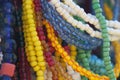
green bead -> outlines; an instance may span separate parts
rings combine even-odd
[[[99,0],[92,0],[93,5],[94,4],[98,4],[99,2]]]
[[[85,58],[84,57],[83,62],[88,62],[87,58]]]
[[[101,18],[103,20],[100,20],[100,24],[106,24],[106,23],[105,19]]]
[[[106,34],[102,34],[103,39],[108,37],[110,35]]]
[[[104,33],[108,33],[108,30],[107,29],[103,29],[102,31],[103,35]]]
[[[110,57],[107,57],[103,58],[104,62],[106,62],[110,61]]]
[[[102,24],[101,27],[102,30],[106,29],[106,24]]]
[[[110,79],[111,80],[116,80],[114,73],[108,75]]]
[[[103,56],[106,57],[110,55],[109,52],[103,52]]]
[[[112,70],[112,66],[108,65],[107,64],[106,69],[107,71]]]
[[[96,9],[95,8],[95,13],[102,13],[102,9],[100,8]]]
[[[104,42],[108,42],[110,40],[109,37],[107,37],[103,39]]]
[[[109,52],[110,50],[110,48],[103,48],[103,52]]]
[[[105,17],[102,16],[97,19],[101,22],[103,22],[101,21],[105,22],[106,25],[106,22]]]
[[[107,70],[108,74],[112,74],[113,73],[113,69],[108,71]]]
[[[102,13],[97,13],[96,16],[98,18],[102,16]]]
[[[103,64],[107,65],[112,64],[110,63],[112,62],[108,61]]]
[[[100,6],[99,4],[94,4],[93,7],[93,9],[97,9],[101,7]]]
[[[108,42],[104,42],[103,44],[103,48],[108,47],[110,47],[110,43]]]

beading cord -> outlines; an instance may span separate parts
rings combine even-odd
[[[16,36],[17,40],[16,38],[17,43],[18,47],[17,45],[18,49],[17,47],[18,62],[18,66],[17,64],[18,68],[19,78],[20,80],[27,79],[25,80],[30,80],[33,78],[31,76],[27,76],[27,75],[31,75],[31,73],[30,68],[31,70],[30,66],[27,61],[25,53],[25,47],[24,38],[22,30],[22,24],[21,20],[22,22],[21,18],[22,14],[21,16],[21,4],[22,6],[21,1],[15,0],[14,1],[15,10],[16,20],[16,27],[15,28],[16,32]],[[19,3],[20,4],[17,3],[18,1]]]
[[[78,65],[79,64],[72,59],[70,57],[67,53],[58,42],[56,39],[56,37],[54,33],[54,30],[53,29],[47,21],[44,21],[44,25],[45,24],[47,29],[48,35],[51,35],[47,37],[49,37],[49,39],[53,42],[51,43],[55,45],[52,46],[56,49],[56,52],[57,50],[65,62],[69,64],[72,68],[78,72],[83,76],[85,76],[89,78],[91,80],[97,80],[95,79],[102,80],[109,80],[109,78],[105,76],[101,76],[94,74],[88,70],[85,69]]]
[[[34,0],[35,8],[36,15],[37,17],[36,16],[37,26],[37,30],[39,38],[41,41],[41,43],[43,47],[45,58],[48,64],[48,65],[50,68],[52,72],[53,76],[52,75],[53,80],[57,80],[57,77],[58,79],[56,72],[57,74],[55,67],[55,63],[53,59],[52,58],[52,52],[50,50],[50,46],[51,45],[47,44],[46,39],[46,37],[43,30],[43,27],[41,19],[42,19],[42,17],[41,13],[42,15],[41,11],[40,6],[41,8],[39,1],[40,0]]]
[[[12,2],[8,1],[3,1],[3,7],[2,5],[4,19],[3,24],[4,24],[2,30],[1,29],[1,34],[2,34],[4,39],[2,40],[4,40],[3,45],[3,53],[4,53],[2,66],[1,67],[2,80],[11,80],[11,78],[14,74],[15,69],[15,65],[14,65],[16,61],[15,52],[16,47],[16,43],[13,37],[14,29],[13,31],[14,19],[13,13],[14,11],[13,7],[14,9]],[[9,71],[5,71],[5,69],[7,70]],[[9,70],[10,69],[12,70]]]
[[[73,25],[72,26],[76,27],[76,28],[79,28],[80,30],[86,31],[88,34],[90,34],[90,36],[92,36],[92,37],[103,38],[101,37],[101,32],[98,31],[94,31],[88,24],[83,24],[82,22],[76,20],[69,14],[69,12],[66,11],[64,8],[65,7],[66,9],[68,9],[68,10],[72,10],[72,9],[68,9],[68,6],[64,5],[63,3],[59,2],[59,0],[56,0],[57,2],[56,3],[53,2],[54,0],[51,0],[51,4],[53,2],[53,5],[56,7],[56,9],[60,15],[63,16],[66,19],[66,21]],[[119,32],[120,32],[120,30],[110,30],[110,29],[108,29],[109,30],[109,34],[110,34],[110,40],[116,40],[116,39],[119,39],[118,35],[119,36]],[[115,33],[115,32],[118,32],[118,34]],[[75,14],[73,10],[72,13],[74,13]],[[113,36],[114,34],[115,36]],[[61,6],[61,5],[63,5]],[[63,6],[63,7],[62,6]],[[77,15],[77,14],[76,14]],[[112,36],[111,36],[112,35]]]
[[[23,21],[23,25],[24,35],[25,41],[26,45],[25,43],[26,48],[26,52],[27,58],[30,64],[33,68],[33,69],[36,73],[37,78],[35,79],[38,80],[44,80],[44,73],[46,68],[45,65],[46,67],[45,63],[46,64],[44,59],[43,52],[43,48],[41,44],[41,40],[40,42],[38,35],[36,31],[36,24],[35,17],[36,17],[34,13],[35,12],[34,9],[34,5],[33,0],[23,0],[23,15],[22,17]]]
[[[77,47],[85,49],[92,49],[101,44],[101,40],[94,38],[91,37],[81,32],[77,29],[73,27],[68,23],[61,17],[59,15],[55,10],[56,9],[52,9],[54,8],[49,4],[48,3],[46,0],[42,1],[44,0],[41,0],[42,4],[41,3],[44,12],[44,16],[50,21],[52,25],[55,25],[53,26],[55,30],[57,30],[58,33],[62,39],[71,44],[75,44]],[[82,43],[81,41],[82,39]],[[82,44],[83,43],[85,44]],[[93,43],[95,44],[92,44]]]
[[[108,76],[110,79],[111,80],[116,80],[114,72],[111,64],[109,55],[110,49],[110,43],[107,29],[105,18],[102,14],[102,9],[101,9],[99,4],[99,0],[92,0],[92,4],[94,4],[92,6],[95,11],[96,16],[98,19],[101,27],[103,40],[103,50],[102,48],[103,52],[103,58],[105,66],[106,71]]]

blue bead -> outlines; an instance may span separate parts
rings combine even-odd
[[[2,80],[13,80],[8,76],[3,76]]]

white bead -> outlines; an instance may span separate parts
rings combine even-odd
[[[72,23],[73,19],[72,17],[69,17],[67,21],[70,23]]]
[[[57,7],[60,7],[60,5],[61,7],[60,2],[58,2],[54,5]]]
[[[76,73],[72,74],[72,76],[73,80],[80,80],[80,74],[75,72]]]
[[[60,7],[56,8],[56,9],[60,14],[62,12],[62,8]]]
[[[52,5],[53,4],[55,4],[59,1],[57,0],[51,0]]]
[[[77,22],[79,21],[74,20],[73,19],[72,24],[75,28],[77,26]]]
[[[68,17],[72,17],[67,13],[65,15],[64,13],[64,18],[67,20],[70,18]]]
[[[60,14],[62,15],[66,12],[62,7],[62,12]]]
[[[79,12],[80,7],[78,5],[74,8],[76,12]]]

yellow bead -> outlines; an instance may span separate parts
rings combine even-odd
[[[58,48],[58,52],[61,53],[65,50],[61,48]],[[64,55],[64,54],[63,53],[63,55]]]
[[[30,51],[33,51],[34,49],[34,47],[33,46],[29,46],[26,48]]]
[[[31,56],[35,56],[35,51],[33,50],[34,51],[30,51],[29,54]]]
[[[32,19],[30,19],[26,21],[28,22],[26,23],[30,24],[34,24],[36,22]]]
[[[28,14],[27,16],[28,20],[30,18],[34,18],[32,14]]]
[[[70,48],[73,52],[74,51],[76,50],[76,47],[73,45],[71,45]]]
[[[35,28],[36,27],[35,23],[31,23],[30,25],[29,23],[29,27],[34,27]],[[34,31],[33,29],[32,31]]]
[[[31,36],[37,36],[37,32],[36,31],[32,31],[31,34]]]
[[[43,76],[44,74],[42,70],[40,70],[36,72],[37,76]]]
[[[46,69],[45,65],[44,67],[41,67],[41,70],[45,71]]]
[[[37,80],[44,80],[44,76],[39,76],[38,75]]]
[[[71,54],[72,56],[76,56],[77,52],[78,51],[72,51]]]
[[[47,64],[44,62],[38,62],[38,65],[43,67],[44,66]]]
[[[39,41],[37,41],[33,43],[35,44],[33,45],[37,46],[41,46],[41,42]]]
[[[39,66],[35,66],[34,68],[33,66],[33,70],[37,72],[38,70],[39,72],[40,68]]]
[[[42,47],[40,46],[36,46],[35,49],[37,51],[42,51]]]
[[[70,56],[67,56],[63,58],[66,59],[68,62],[70,60]]]
[[[39,39],[36,35],[35,37],[32,37],[32,41],[34,42],[39,41]]]
[[[37,62],[35,60],[34,62],[30,62],[31,66],[33,67],[37,65]]]
[[[43,51],[42,50],[38,50],[37,52],[36,50],[36,56],[42,56],[43,55]]]
[[[30,59],[30,61],[36,61],[36,56],[31,56]]]
[[[37,61],[39,62],[44,61],[44,57],[43,56],[39,56],[38,58],[37,56]]]
[[[31,32],[36,30],[35,27],[30,27],[29,30]]]

